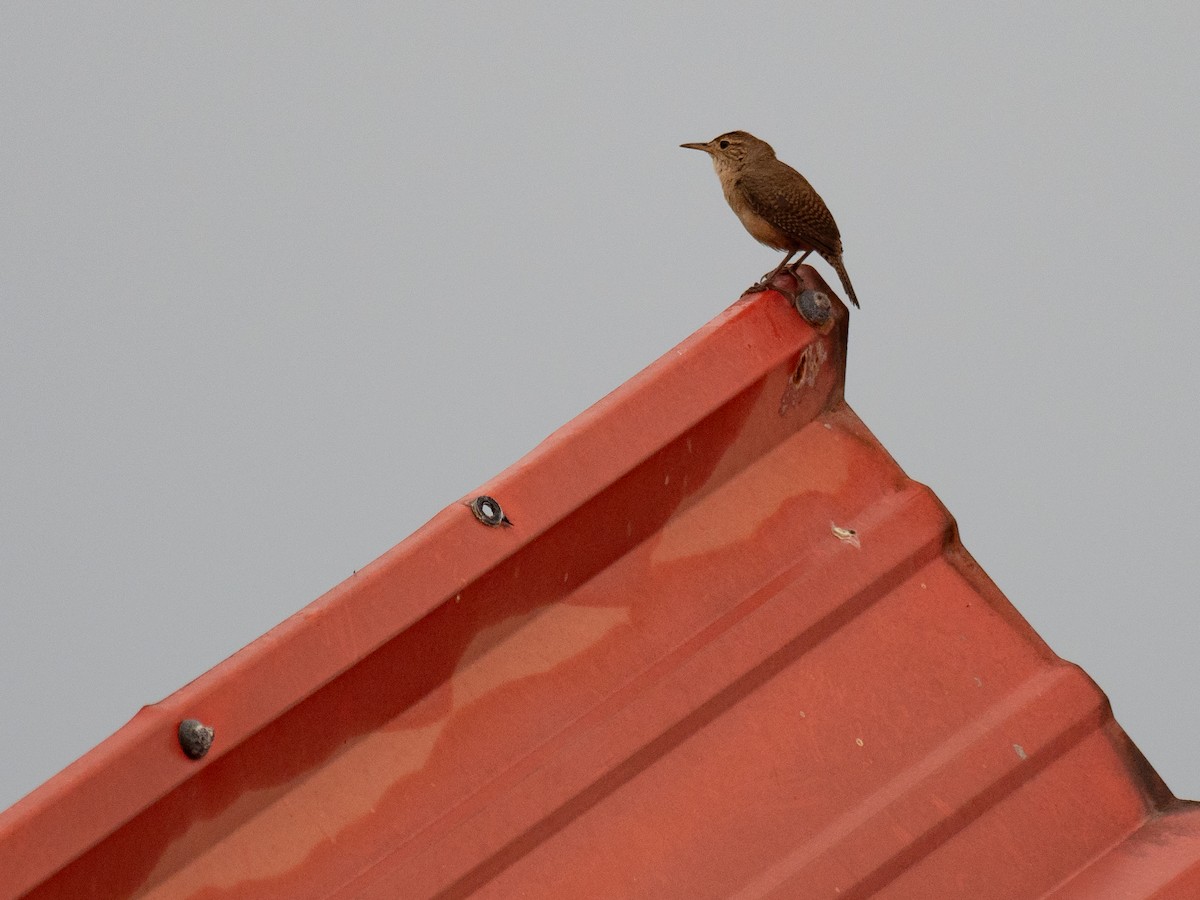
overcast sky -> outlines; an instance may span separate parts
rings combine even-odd
[[[586,13],[558,4],[7,4],[0,11],[0,809],[7,806],[123,724],[351,574],[715,316],[779,258],[747,236],[724,203],[707,159],[677,146],[741,127],[766,139],[822,193],[838,220],[861,309],[853,311],[846,398],[909,474],[931,486],[957,517],[965,545],[1056,652],[1084,667],[1111,697],[1118,719],[1178,795],[1200,798],[1198,675],[1200,306],[1194,281],[1200,237],[1200,16],[1194,3],[908,4],[599,4]]]

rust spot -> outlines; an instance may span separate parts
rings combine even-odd
[[[830,523],[832,534],[841,541],[852,545],[857,548],[861,548],[861,542],[856,531],[853,529],[843,527],[832,522]]]
[[[780,402],[780,415],[786,415],[798,404],[805,389],[815,387],[821,369],[828,357],[828,351],[824,341],[817,341],[806,346],[800,355],[795,368],[789,378],[788,383]]]
[[[806,347],[799,358],[796,368],[791,377],[791,383],[795,386],[802,384],[810,387],[814,387],[821,368],[827,357],[827,352],[823,342],[818,341]]]

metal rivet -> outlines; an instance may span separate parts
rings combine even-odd
[[[504,513],[499,503],[492,497],[485,495],[480,495],[472,500],[468,504],[475,517],[482,523],[490,527],[509,526],[513,524]]]
[[[190,759],[199,759],[206,755],[212,744],[214,737],[214,729],[194,719],[186,719],[181,722],[178,729],[178,740],[183,751]]]
[[[800,314],[810,323],[816,325],[822,325],[828,321],[832,313],[832,304],[829,296],[825,292],[808,289],[802,292],[796,300],[795,305]]]

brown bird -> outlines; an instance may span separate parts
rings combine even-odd
[[[791,267],[792,272],[815,250],[837,271],[852,304],[859,304],[842,260],[842,243],[837,225],[825,202],[800,173],[778,159],[769,144],[744,131],[733,131],[719,136],[706,143],[684,143],[680,147],[701,150],[710,155],[727,201],[752,237],[764,244],[787,253],[777,268],[750,288],[748,292],[766,290],[772,279],[784,269],[796,253],[803,252],[803,256]]]

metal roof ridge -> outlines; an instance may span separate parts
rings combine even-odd
[[[810,415],[839,391],[844,375],[845,309],[819,334],[774,292],[746,296],[551,435],[479,490],[498,499],[516,528],[480,528],[463,500],[449,505],[410,536],[240,650],[162,700],[147,705],[108,738],[0,814],[0,869],[13,883],[29,887],[74,859],[189,779],[201,768],[217,763],[274,718],[283,714],[441,604],[453,601],[457,589],[477,579],[704,420],[781,369],[793,370],[803,349],[820,342],[829,361],[821,386],[803,385],[809,396],[821,395]],[[213,747],[201,763],[185,758],[178,745],[177,725],[186,718],[216,725]],[[602,446],[585,478],[562,479],[559,469],[586,444]],[[398,599],[385,583],[402,569],[412,570],[405,579],[423,589]],[[343,638],[333,650],[323,643],[323,633],[337,627]],[[241,702],[247,683],[260,693],[253,705]],[[425,546],[455,546],[455,553],[426,554]],[[282,667],[296,674],[287,680],[271,677]],[[624,434],[620,442],[605,438],[615,430]]]

